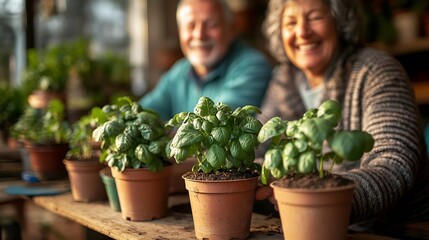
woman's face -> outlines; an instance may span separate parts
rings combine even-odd
[[[284,48],[288,57],[293,64],[304,72],[308,72],[314,75],[323,75],[327,67],[333,56],[338,45],[338,35],[335,23],[328,7],[320,0],[291,0],[286,3],[282,16],[282,36]]]

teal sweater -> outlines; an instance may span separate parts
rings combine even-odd
[[[241,42],[235,41],[230,50],[223,60],[213,71],[209,73],[205,81],[198,81],[193,72],[192,67],[187,59],[181,59],[167,72],[162,77],[155,88],[143,97],[139,102],[143,108],[152,109],[159,113],[162,118],[167,121],[176,114],[184,111],[188,112],[192,112],[200,97],[205,96],[211,98],[215,103],[220,102],[230,105],[233,109],[245,105],[251,105],[260,106],[270,79],[272,68],[267,58],[262,53],[250,48]]]

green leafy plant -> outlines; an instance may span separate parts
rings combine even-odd
[[[254,117],[254,113],[260,113],[259,108],[249,105],[232,110],[228,105],[221,103],[216,104],[209,98],[205,97],[201,97],[194,109],[194,112],[184,112],[176,114],[166,125],[170,127],[179,127],[170,144],[170,156],[175,158],[176,162],[181,163],[187,158],[195,156],[199,162],[191,169],[195,172],[200,171],[206,173],[224,171],[235,171],[258,170],[258,165],[254,163],[255,155],[255,149],[259,144],[257,140],[257,135],[263,124]]]
[[[306,112],[301,119],[293,121],[285,121],[278,117],[273,118],[263,125],[258,135],[258,141],[262,143],[268,140],[272,140],[271,144],[264,157],[264,162],[262,168],[261,179],[262,183],[267,184],[271,174],[276,180],[283,177],[288,173],[298,173],[303,175],[318,172],[320,177],[322,178],[330,174],[334,164],[340,164],[345,160],[355,161],[361,158],[364,152],[368,152],[373,148],[374,140],[371,135],[364,131],[356,130],[335,130],[342,116],[341,105],[337,102],[332,100],[328,100],[320,105],[318,109],[311,109]],[[331,167],[325,171],[323,164],[332,159]]]
[[[22,92],[17,88],[11,87],[8,85],[0,85],[0,113],[1,111],[0,118],[0,130],[4,130],[8,131],[10,127],[16,123],[21,115],[23,114],[26,104],[25,98],[23,96]]]
[[[28,106],[24,113],[14,125],[13,125],[11,134],[18,140],[32,142],[36,144],[55,144],[68,143],[70,132],[70,125],[65,119],[65,111],[63,103],[58,100],[52,100],[46,109],[39,109]]]
[[[102,152],[100,160],[107,162],[108,166],[116,168],[119,172],[128,167],[136,168],[148,168],[149,171],[154,172],[160,171],[168,161],[165,150],[167,145],[170,140],[163,122],[156,112],[142,109],[138,103],[133,101],[128,97],[120,97],[115,104],[105,105],[102,109],[107,121],[100,125],[94,130],[92,135],[94,140],[101,143],[101,148]]]
[[[92,137],[92,133],[96,128],[102,124],[107,121],[106,114],[98,107],[93,107],[90,114],[84,116],[80,118],[77,122],[73,123],[70,137],[69,142],[69,150],[66,155],[67,159],[87,160],[91,159],[94,155],[96,150],[94,146],[94,141]]]

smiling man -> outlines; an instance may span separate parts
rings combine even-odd
[[[238,40],[234,28],[234,19],[233,14],[224,0],[183,0],[178,3],[177,18],[180,45],[185,57],[177,62],[170,70],[163,75],[154,90],[145,95],[139,102],[144,108],[152,109],[158,112],[164,120],[168,120],[177,113],[185,111],[191,112],[201,96],[206,96],[217,102],[223,102],[235,108],[245,105],[251,105],[260,106],[271,76],[271,66],[267,58],[261,53],[251,48]]]

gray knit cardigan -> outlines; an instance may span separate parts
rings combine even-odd
[[[428,206],[429,202],[429,174],[428,161],[423,138],[423,133],[420,123],[420,117],[415,101],[414,93],[408,78],[402,66],[392,57],[384,52],[368,48],[361,48],[342,52],[334,63],[334,69],[330,77],[324,80],[325,88],[322,100],[333,99],[343,104],[343,117],[339,129],[353,130],[358,129],[364,130],[373,135],[375,142],[373,150],[363,156],[359,162],[346,162],[336,168],[335,172],[355,181],[357,187],[354,193],[351,223],[372,219],[382,219],[388,225],[394,224],[399,220],[408,222],[420,220],[429,216]],[[296,69],[285,63],[277,67],[266,94],[266,98],[262,107],[262,115],[258,116],[263,123],[275,116],[279,116],[283,119],[294,120],[301,117],[306,110],[294,80]]]

